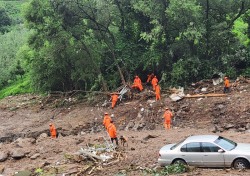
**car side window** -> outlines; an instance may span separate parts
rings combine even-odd
[[[206,142],[202,142],[202,151],[205,152],[218,152],[218,151],[220,148],[214,144],[212,143]]]
[[[186,144],[181,147],[181,152],[201,152],[201,147],[199,142],[194,142]]]

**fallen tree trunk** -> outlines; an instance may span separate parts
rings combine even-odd
[[[186,98],[194,98],[209,97],[223,97],[228,95],[226,94],[197,94],[195,95],[187,95],[183,97]]]

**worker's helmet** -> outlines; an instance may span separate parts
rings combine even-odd
[[[137,78],[139,76],[136,75],[135,77]]]
[[[228,79],[229,78],[225,76],[224,79]]]
[[[52,123],[50,123],[49,126],[52,126]]]
[[[164,109],[168,110],[170,108],[167,107]]]
[[[108,115],[108,113],[106,112],[103,114]]]

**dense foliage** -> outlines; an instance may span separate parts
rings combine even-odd
[[[147,74],[153,72],[160,78],[162,86],[177,85],[184,86],[204,78],[211,78],[214,73],[222,72],[233,78],[240,74],[250,76],[250,39],[250,0],[244,0],[135,0],[32,0],[23,8],[26,27],[33,31],[26,45],[22,44],[15,58],[15,62],[20,61],[23,68],[30,77],[36,89],[42,91],[52,91],[56,90],[67,91],[76,89],[87,90],[111,90],[132,80],[137,73],[145,82]]]
[[[23,22],[21,14],[21,4],[24,2],[18,1],[1,1],[0,4],[0,74],[0,90],[7,86],[13,86],[13,83],[17,81],[17,88],[20,83],[20,81],[24,81],[23,76],[25,72],[23,66],[23,61],[18,58],[17,54],[19,50],[27,41],[29,35],[29,31],[24,28]],[[23,92],[20,90],[16,92]],[[3,94],[0,95],[2,97]]]

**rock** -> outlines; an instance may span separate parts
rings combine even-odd
[[[248,123],[247,122],[246,127],[247,130],[250,129],[250,123]]]
[[[211,128],[211,132],[216,133],[218,131],[216,126],[215,126]]]
[[[27,170],[23,170],[25,171],[20,171],[14,174],[14,176],[31,176],[32,174],[32,172]]]
[[[132,128],[133,128],[135,124],[133,123],[135,122],[130,121],[126,127],[125,126],[125,131],[127,131]]]
[[[151,138],[155,138],[159,136],[153,135],[149,135],[144,138],[142,139],[146,141]]]
[[[242,132],[246,131],[246,129],[244,128],[238,128],[237,131]]]
[[[8,153],[6,152],[0,152],[0,162],[5,162],[3,161],[7,160],[8,156]]]
[[[25,157],[25,152],[23,150],[19,149],[14,149],[12,152],[12,153],[11,157],[15,159],[20,159],[24,157]]]
[[[147,124],[145,122],[139,123],[141,122],[138,122],[134,125],[133,130],[135,130],[136,131],[141,129]]]
[[[224,128],[227,130],[234,127],[234,125],[232,124],[227,124]]]
[[[48,137],[47,133],[44,133],[40,134],[39,138],[47,138]]]
[[[186,171],[187,172],[192,172],[196,170],[196,167],[194,166],[185,165]]]
[[[217,131],[222,132],[224,131],[224,128],[220,127],[217,127]]]
[[[48,137],[48,134],[47,133],[44,133],[40,134],[36,141],[37,142],[39,142]]]
[[[33,160],[39,157],[41,155],[38,153],[36,153],[29,158]]]
[[[43,168],[50,165],[51,163],[47,161],[37,164],[37,167],[35,168]],[[46,160],[46,158],[42,158],[45,160]]]
[[[5,167],[1,165],[0,166],[0,173],[1,175],[4,171]]]
[[[218,109],[222,109],[226,106],[222,104],[218,104],[217,107]]]
[[[36,142],[34,138],[19,138],[14,142],[18,144],[17,145],[21,146],[22,147],[29,146],[35,143]]]
[[[13,134],[8,134],[6,135],[0,136],[0,143],[3,142],[12,142],[13,140]]]

